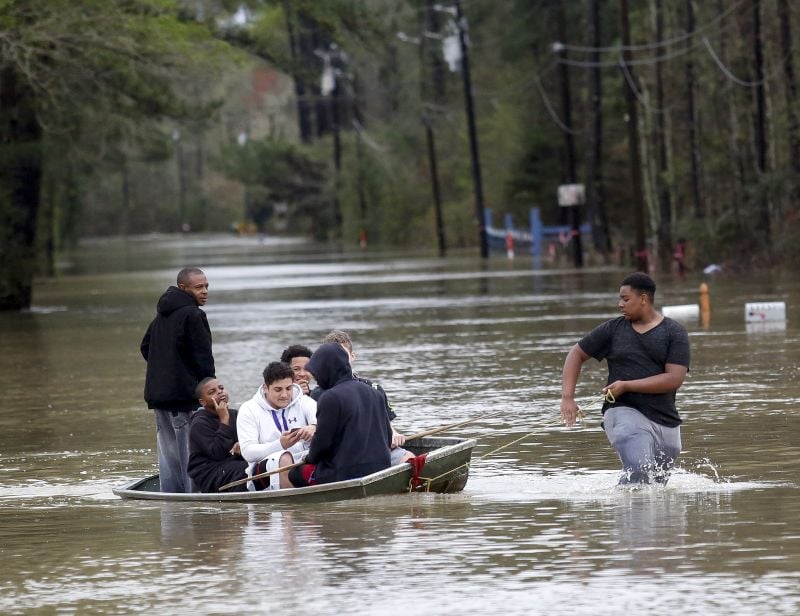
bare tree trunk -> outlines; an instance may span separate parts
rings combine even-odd
[[[329,41],[320,30],[319,24],[305,12],[301,11],[297,14],[300,33],[297,38],[300,68],[307,71],[306,67],[320,67],[320,60],[315,54],[315,50],[328,50]],[[314,115],[316,122],[316,136],[321,137],[330,131],[328,101],[320,94],[319,79],[304,82],[306,97],[311,96],[315,99],[314,104]],[[309,108],[309,116],[311,112]]]
[[[641,170],[641,159],[639,149],[638,112],[636,99],[632,87],[635,82],[632,68],[630,63],[631,57],[630,47],[631,43],[628,4],[628,0],[621,0],[620,7],[622,42],[624,47],[623,58],[632,84],[628,84],[626,79],[623,79],[626,100],[629,159],[631,178],[631,199],[634,218],[636,268],[642,271],[648,271],[649,263],[645,233],[645,208],[642,185]]]
[[[335,172],[335,183],[333,201],[334,228],[333,232],[335,240],[341,240],[343,229],[343,218],[339,194],[341,190],[341,163],[342,157],[340,115],[340,92],[341,94],[340,80],[336,79],[334,88],[329,103],[331,117],[330,124],[333,135],[333,156]]]
[[[122,209],[119,228],[120,233],[123,237],[127,236],[129,232],[130,216],[130,177],[128,161],[123,157],[120,170],[121,182],[121,205]]]
[[[394,39],[385,46],[385,52],[383,64],[380,71],[380,79],[386,92],[385,98],[389,113],[392,114],[397,113],[400,109],[401,104],[400,100],[400,87],[398,81],[398,77],[400,69],[399,54],[398,46]],[[396,32],[400,29],[395,19],[390,25],[391,32]]]
[[[695,217],[701,219],[705,217],[705,208],[702,200],[700,188],[699,151],[697,132],[697,115],[695,107],[695,80],[694,63],[690,52],[687,57],[685,78],[686,76],[687,117],[689,133],[690,171],[692,201]],[[693,0],[686,0],[686,28],[687,34],[691,34],[695,28]],[[687,45],[692,46],[692,37],[687,38]]]
[[[664,271],[669,271],[671,267],[673,243],[672,236],[672,220],[671,197],[668,179],[669,173],[666,139],[666,113],[664,109],[664,91],[662,62],[658,62],[655,66],[656,80],[656,108],[660,111],[656,114],[655,131],[655,142],[657,163],[656,186],[659,216],[658,240],[661,265]],[[656,43],[663,41],[664,33],[664,13],[663,0],[655,0],[655,25]]]
[[[42,132],[36,116],[32,93],[21,81],[17,73],[10,66],[0,70],[0,153],[3,163],[0,167],[0,310],[17,310],[27,308],[31,305],[34,270],[36,266],[36,229],[40,199],[42,172]]]
[[[55,276],[56,216],[56,208],[58,185],[53,173],[47,173],[43,171],[41,183],[40,203],[37,223],[36,244],[35,250],[38,257],[37,273],[47,277]],[[44,164],[42,168],[46,169],[48,165]]]
[[[357,190],[360,218],[360,230],[366,240],[367,233],[368,203],[365,185],[364,160],[363,137],[360,129],[364,126],[365,122],[361,112],[359,101],[360,84],[357,73],[354,72],[352,81],[351,104],[352,117],[358,125],[359,130],[356,131],[356,155],[357,165],[356,174]]]
[[[748,165],[747,158],[749,150],[746,146],[747,138],[743,137],[740,123],[736,89],[731,80],[725,79],[726,98],[729,107],[728,111],[730,122],[729,155],[733,177],[731,195],[731,201],[737,232],[740,237],[744,228],[744,216],[743,211],[744,195]],[[729,64],[728,53],[728,40],[725,36],[720,39],[720,56],[723,64]],[[718,0],[718,10],[721,14],[727,6],[725,0]],[[738,45],[740,41],[744,40],[744,36],[733,37],[733,46]],[[742,16],[739,14],[740,34],[745,34],[742,25]]]
[[[655,132],[652,114],[647,112],[639,115],[639,133],[640,143],[639,147],[641,155],[643,192],[646,211],[646,236],[652,236],[657,238],[660,216],[658,206],[656,186],[657,182],[657,163],[653,137]],[[651,106],[649,94],[644,83],[638,82],[639,94],[638,98],[642,105],[646,109]],[[651,256],[652,260],[657,262],[660,255],[660,248],[656,244],[654,252]]]
[[[313,129],[311,113],[311,107],[307,98],[305,81],[301,74],[299,45],[295,33],[294,25],[295,15],[291,8],[291,2],[284,1],[283,5],[292,63],[292,74],[296,99],[299,132],[301,140],[305,143],[310,143],[313,139]]]
[[[755,217],[757,229],[764,243],[765,248],[770,249],[771,239],[769,203],[763,181],[768,168],[767,162],[768,148],[766,134],[766,106],[764,82],[764,67],[763,48],[761,36],[760,0],[753,0],[752,7],[753,32],[754,69],[755,93],[754,140],[758,178],[761,185],[759,189],[758,210]]]
[[[597,51],[592,54],[591,60],[596,64],[591,73],[591,99],[592,133],[591,154],[589,162],[588,187],[589,216],[592,226],[592,235],[595,248],[606,256],[611,252],[611,245],[608,221],[604,200],[603,151],[602,73],[599,64],[601,54]],[[596,48],[600,47],[602,43],[601,30],[601,16],[602,0],[591,0],[591,16],[592,46]]]
[[[790,180],[790,203],[792,207],[800,201],[800,123],[797,112],[798,92],[797,80],[794,67],[791,25],[788,0],[777,0],[776,4],[780,30],[781,52],[783,59],[784,91],[786,102],[790,166],[792,171],[792,176]]]

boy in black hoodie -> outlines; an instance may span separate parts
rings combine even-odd
[[[318,400],[317,413],[317,428],[306,458],[306,464],[289,472],[289,478],[294,486],[299,487],[316,483],[327,483],[361,477],[390,467],[390,447],[392,431],[383,400],[375,389],[353,378],[348,354],[339,343],[325,343],[315,351],[306,367],[324,391]]]

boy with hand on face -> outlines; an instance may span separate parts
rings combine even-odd
[[[316,402],[302,393],[301,387],[293,382],[293,371],[286,363],[272,361],[263,371],[263,384],[251,399],[241,406],[237,420],[237,428],[242,455],[249,464],[247,475],[251,476],[299,462],[305,455],[316,429]],[[248,489],[254,490],[292,487],[285,471],[248,483]]]
[[[198,384],[196,391],[200,407],[191,415],[189,434],[189,450],[188,473],[196,489],[201,492],[217,492],[220,486],[246,477],[247,462],[241,457],[236,428],[237,410],[228,408],[229,397],[222,383],[217,379],[210,377],[204,379]],[[243,491],[247,488],[243,485],[232,488],[234,491]]]

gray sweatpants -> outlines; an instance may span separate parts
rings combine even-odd
[[[681,451],[680,427],[667,427],[651,421],[634,408],[623,406],[608,408],[604,415],[603,424],[609,442],[618,454],[623,465],[624,473],[620,480],[619,484],[656,482],[666,483],[669,472]]]

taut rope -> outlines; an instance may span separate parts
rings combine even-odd
[[[515,439],[476,458],[479,460],[495,454],[534,435],[538,432],[545,428],[555,427],[561,423],[561,418],[554,418],[521,437]],[[446,476],[464,468],[470,468],[471,461],[449,470],[437,476],[431,478],[419,476],[418,480],[424,482],[424,487],[419,485],[416,489],[409,482],[409,492],[414,491],[421,491],[430,492],[431,485],[436,481]],[[582,426],[586,428],[586,417],[579,406],[576,417]]]

